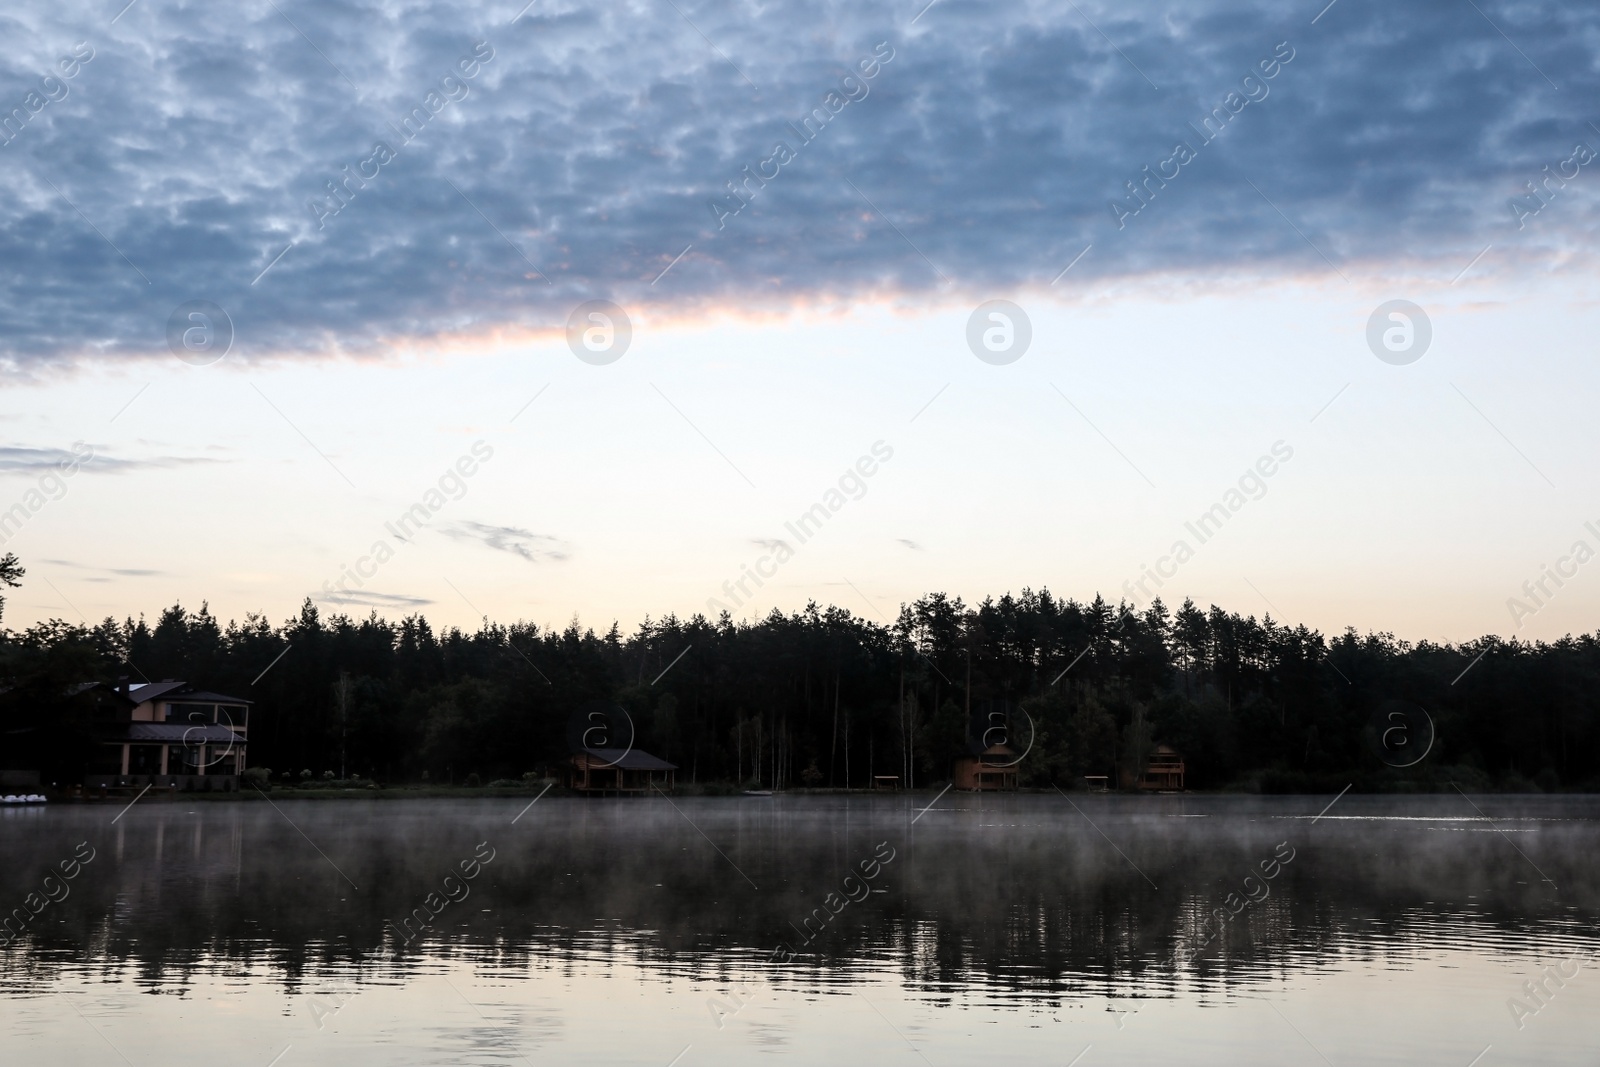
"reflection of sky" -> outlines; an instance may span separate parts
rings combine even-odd
[[[1519,1033],[1502,1002],[1534,973],[1533,960],[1490,961],[1475,953],[1445,949],[1397,967],[1376,958],[1356,959],[1337,970],[1282,974],[1270,983],[1233,995],[1063,998],[1054,1003],[998,1003],[969,999],[960,988],[935,994],[906,991],[892,970],[866,963],[851,970],[852,986],[822,993],[807,981],[755,981],[753,997],[718,1030],[707,1001],[729,1004],[732,981],[666,979],[627,959],[508,970],[488,958],[439,960],[405,983],[355,986],[347,973],[323,973],[292,992],[243,976],[197,975],[183,996],[145,996],[134,982],[109,987],[69,977],[50,986],[59,995],[8,999],[0,1050],[10,1061],[68,1063],[104,1062],[107,1050],[95,1027],[134,1063],[204,1063],[226,1048],[241,1062],[265,1064],[289,1045],[283,1063],[388,1066],[429,1062],[500,1064],[528,1063],[667,1064],[688,1046],[681,1064],[745,1064],[765,1053],[802,1063],[921,1063],[908,1042],[935,1064],[979,1062],[999,1052],[1020,1062],[1065,1064],[1089,1045],[1084,1061],[1264,1065],[1319,1062],[1318,1050],[1333,1063],[1467,1063],[1490,1043],[1503,1062],[1590,1063],[1589,1028],[1600,994],[1580,976]]]
[[[934,588],[973,598],[1045,585],[1064,597],[1119,596],[1279,438],[1296,456],[1161,592],[1337,631],[1350,624],[1414,637],[1555,636],[1590,627],[1600,594],[1583,573],[1518,629],[1505,602],[1582,537],[1593,490],[1589,449],[1592,199],[1585,168],[1519,229],[1508,202],[1592,130],[1594,10],[1575,5],[1488,9],[1343,0],[1323,14],[1236,2],[1127,6],[938,3],[922,13],[878,3],[788,9],[657,4],[493,6],[254,4],[235,11],[140,1],[111,23],[101,4],[69,0],[5,11],[0,106],[19,101],[80,40],[95,54],[0,152],[0,355],[13,375],[0,399],[0,509],[25,499],[43,461],[83,439],[98,458],[6,544],[30,567],[29,585],[8,597],[8,622],[150,613],[173,601],[282,619],[360,559],[478,438],[497,451],[415,544],[402,546],[343,605],[470,624],[480,617],[598,625],[701,611],[879,438],[896,457],[737,614],[830,600],[871,618]],[[721,230],[707,204],[886,40],[895,57]],[[346,164],[356,166],[482,37],[494,57],[324,226],[306,206]],[[636,327],[628,354],[606,368],[573,359],[559,330],[576,304],[599,297],[625,305]],[[1033,348],[1016,364],[988,367],[965,348],[966,313],[987,299],[1014,299],[1033,318]],[[202,298],[227,308],[237,333],[225,363],[191,368],[164,351],[171,309]],[[1367,315],[1391,298],[1417,301],[1433,319],[1433,346],[1418,363],[1391,368],[1366,350]],[[1123,230],[1106,206],[1180,137],[1199,152]],[[1208,145],[1191,128],[1284,40],[1295,55]]]

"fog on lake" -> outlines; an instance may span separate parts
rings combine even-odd
[[[854,1062],[955,1065],[998,1053],[1024,1063],[1442,1063],[1588,1063],[1600,983],[1592,972],[1600,800],[1552,796],[1299,797],[928,794],[597,799],[160,800],[0,809],[0,904],[12,917],[0,951],[0,1062],[24,1064],[514,1064],[736,1064],[767,1054],[798,1064]]]

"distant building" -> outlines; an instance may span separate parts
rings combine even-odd
[[[250,700],[203,689],[185,681],[166,680],[138,685],[94,683],[79,688],[76,694],[92,696],[96,703],[92,732],[96,751],[83,780],[87,788],[152,785],[183,790],[231,791],[239,789],[239,776],[245,770]]]
[[[1007,744],[994,744],[985,748],[974,742],[971,746],[973,751],[956,759],[953,771],[954,788],[972,791],[1013,791],[1018,788],[1017,753]]]
[[[1148,759],[1142,776],[1137,784],[1138,789],[1156,791],[1182,791],[1185,787],[1185,762],[1175,748],[1160,743]]]
[[[647,793],[655,784],[671,789],[675,782],[676,765],[637,749],[591,748],[571,755],[568,783],[574,790],[587,794],[626,793]]]

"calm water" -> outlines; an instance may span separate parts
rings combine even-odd
[[[38,910],[21,937],[0,950],[0,1064],[169,1065],[681,1064],[747,1064],[760,1055],[800,1064],[965,1065],[998,1055],[1025,1064],[1416,1064],[1593,1063],[1600,992],[1595,964],[1600,801],[1557,797],[1344,797],[1317,821],[1329,798],[985,796],[919,796],[610,800],[520,800],[228,803],[142,802],[117,819],[117,805],[0,810],[0,907]],[[1568,977],[1530,998],[1522,985],[1557,964]]]

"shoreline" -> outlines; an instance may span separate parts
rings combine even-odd
[[[182,792],[150,791],[138,799],[138,804],[200,801],[225,803],[296,800],[328,801],[442,799],[537,799],[547,794],[551,798],[610,800],[623,799],[648,799],[651,794],[620,796],[614,794],[590,795],[563,787],[468,787],[404,785],[321,788],[279,788],[264,792],[256,790]],[[983,797],[1048,796],[1168,799],[1182,797],[1327,798],[1339,789],[1274,792],[1244,789],[1161,791],[1122,790],[1061,792],[1052,788],[1022,788],[1006,791],[959,791],[943,786],[895,790],[828,788],[786,790],[749,795],[726,788],[707,790],[702,787],[684,787],[663,791],[666,796],[680,798],[707,798],[755,802],[777,798],[904,796],[930,799],[949,793],[962,798]],[[41,810],[54,806],[129,804],[139,793],[127,788],[104,796],[48,794],[48,804],[8,805],[4,808]],[[1450,789],[1364,789],[1352,787],[1345,792],[1350,796],[1423,797],[1457,797]],[[1474,792],[1501,797],[1579,797],[1600,795],[1595,791],[1575,790],[1557,792],[1489,789]]]

